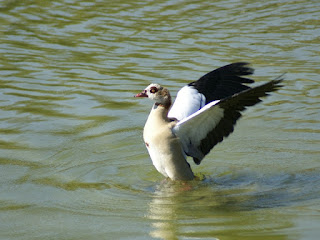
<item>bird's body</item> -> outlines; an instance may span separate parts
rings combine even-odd
[[[247,67],[247,63],[234,63],[215,70],[205,75],[197,81],[191,83],[183,88],[178,92],[176,100],[171,108],[171,97],[169,91],[158,84],[151,84],[142,92],[136,95],[136,97],[147,97],[155,101],[144,128],[143,135],[144,141],[155,168],[163,175],[173,180],[190,180],[194,179],[194,175],[189,164],[186,160],[187,155],[193,157],[195,163],[199,164],[204,157],[216,144],[220,142],[231,133],[236,122],[241,117],[241,113],[247,106],[251,106],[261,101],[259,98],[268,95],[267,92],[275,91],[280,85],[281,79],[277,80],[273,80],[265,84],[251,88],[241,83],[252,83],[253,80],[241,77],[239,76],[252,74],[253,69]]]
[[[156,169],[165,176],[171,179],[176,180],[192,180],[194,177],[193,173],[189,165],[186,160],[186,156],[183,151],[181,143],[178,137],[172,132],[172,128],[176,125],[176,121],[172,121],[167,117],[168,109],[164,106],[155,104],[152,108],[144,128],[143,135],[144,141],[149,153],[149,154]]]

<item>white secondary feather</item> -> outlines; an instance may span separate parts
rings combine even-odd
[[[224,109],[219,106],[220,99],[209,103],[201,109],[179,122],[173,127],[172,132],[180,138],[184,151],[190,155],[197,158],[202,159],[203,157],[202,153],[196,149],[200,144],[202,139],[206,137],[209,132],[213,130],[224,116]]]
[[[181,120],[187,117],[196,112],[204,106],[205,106],[205,102],[206,100],[204,95],[198,92],[194,87],[190,86],[184,86],[177,94],[176,100],[175,101],[168,114],[169,119],[170,118],[175,118],[180,121]]]

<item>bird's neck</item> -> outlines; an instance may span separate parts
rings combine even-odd
[[[168,106],[162,104],[156,103],[155,103],[152,108],[151,113],[152,117],[154,117],[159,120],[161,121],[168,122],[170,121],[167,115],[168,115],[168,110],[169,112],[170,105]]]
[[[169,107],[170,109],[172,103],[171,96],[168,90],[166,88],[162,90],[162,94],[161,94],[162,96],[161,101],[160,103],[156,102],[155,105],[155,106],[159,106],[163,107],[168,110],[169,110]]]

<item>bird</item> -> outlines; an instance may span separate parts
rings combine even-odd
[[[250,87],[245,84],[253,84],[255,82],[247,76],[253,74],[254,70],[247,62],[236,62],[224,66],[211,71],[180,89],[173,104],[171,96],[168,89],[156,83],[152,83],[141,92],[133,96],[140,98],[148,98],[154,101],[151,111],[148,117],[143,130],[143,139],[154,166],[158,172],[174,181],[185,181],[194,180],[195,176],[187,159],[188,156],[193,158],[194,163],[199,165],[204,158],[212,149],[216,145],[221,142],[233,132],[236,123],[242,115],[241,113],[248,107],[263,101],[259,98],[266,96],[282,87],[282,76],[258,86]]]

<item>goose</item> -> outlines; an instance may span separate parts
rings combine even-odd
[[[143,134],[144,142],[151,158],[153,164],[159,173],[174,181],[177,180],[186,181],[195,179],[195,176],[187,160],[187,156],[193,157],[195,164],[199,165],[203,159],[211,150],[215,145],[221,142],[232,132],[237,121],[241,116],[241,112],[247,108],[263,101],[259,98],[267,96],[269,92],[273,92],[282,87],[281,83],[283,80],[282,76],[256,87],[250,87],[243,84],[251,84],[255,81],[244,76],[253,74],[254,70],[245,62],[237,62],[216,69],[206,74],[196,81],[190,83],[179,90],[173,106],[170,93],[168,89],[158,84],[153,83],[146,87],[142,92],[135,95],[135,97],[142,98],[148,98],[155,101],[144,127]]]

